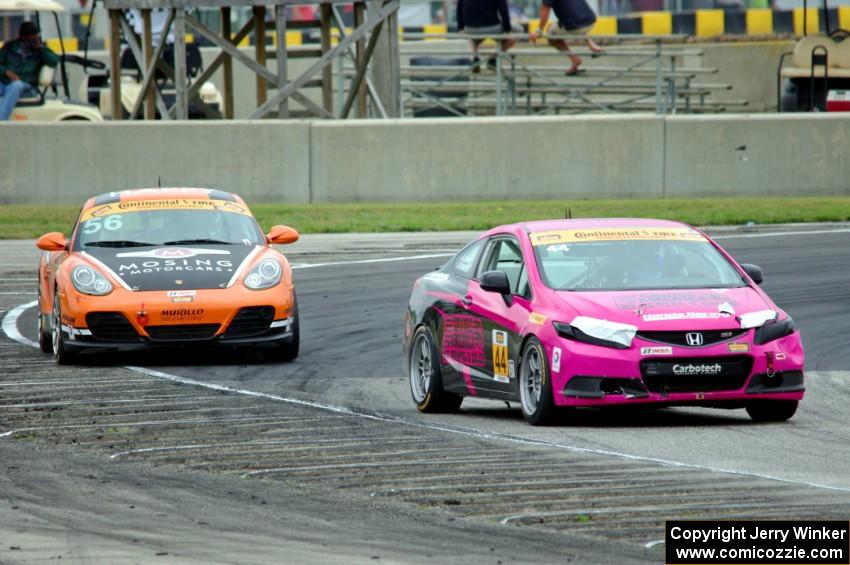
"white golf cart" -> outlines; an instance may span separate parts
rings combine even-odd
[[[131,50],[125,46],[121,56],[121,102],[123,118],[129,118],[134,108],[138,107],[137,101],[142,94],[142,72]],[[167,41],[161,56],[162,66],[157,69],[154,84],[167,107],[172,107],[176,98],[176,91],[172,75],[164,73],[164,68],[173,69],[174,63],[174,54],[172,41],[168,41],[169,29],[163,29],[167,24],[167,17],[154,18],[155,33],[161,41]],[[111,79],[109,72],[93,73],[85,75],[79,89],[79,96],[92,104],[97,105],[104,116],[111,119]],[[200,86],[197,100],[193,99],[189,104],[189,119],[220,119],[223,106],[223,96],[212,81],[208,80]],[[203,70],[202,55],[197,45],[193,43],[187,43],[187,74],[189,79],[195,79]],[[140,44],[141,40],[137,30],[132,31],[136,43]],[[132,26],[129,21],[124,31],[126,35]],[[155,116],[161,119],[158,109]]]
[[[53,0],[0,0],[0,13],[7,12],[21,13],[26,12],[33,12],[37,15],[42,12],[49,12],[53,13],[63,50],[59,55],[60,61],[56,69],[46,66],[42,66],[39,73],[37,89],[39,96],[19,99],[10,119],[16,121],[103,121],[103,117],[97,107],[87,103],[75,101],[70,98],[66,64],[78,64],[91,68],[103,68],[103,64],[95,61],[88,61],[78,56],[65,54],[57,12],[64,11],[64,7]],[[59,85],[55,82],[56,70],[59,70]],[[14,39],[10,37],[6,41]]]

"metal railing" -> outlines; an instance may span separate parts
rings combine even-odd
[[[710,97],[712,93],[730,89],[729,84],[700,82],[699,78],[716,74],[719,70],[695,65],[689,62],[702,56],[702,50],[671,42],[679,41],[684,37],[672,35],[628,38],[621,36],[593,37],[609,45],[597,57],[583,49],[572,49],[578,56],[594,58],[585,62],[586,72],[575,76],[564,76],[565,54],[545,45],[520,44],[506,52],[501,49],[501,39],[528,40],[526,34],[507,34],[486,36],[495,44],[481,50],[482,61],[492,57],[496,63],[491,71],[483,65],[481,74],[473,72],[469,40],[486,37],[459,33],[436,34],[406,33],[400,47],[401,60],[400,73],[405,115],[420,115],[434,109],[446,115],[542,115],[555,113],[616,112],[638,111],[664,114],[718,111],[746,105],[746,101],[713,102]],[[410,61],[418,56],[428,56],[438,60],[442,58],[453,64],[417,66]],[[338,87],[343,88],[351,70],[350,64],[338,67]],[[581,42],[585,36],[570,36],[570,42]],[[458,64],[465,57],[467,64]]]

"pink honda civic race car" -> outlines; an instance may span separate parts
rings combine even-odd
[[[518,401],[529,424],[546,423],[559,408],[649,404],[661,406],[690,405],[723,408],[744,408],[755,421],[785,421],[793,416],[804,393],[804,351],[793,321],[758,286],[764,275],[756,265],[740,264],[701,231],[678,222],[641,219],[599,219],[539,221],[500,226],[483,234],[459,252],[441,268],[415,281],[405,322],[405,362],[413,399],[420,412],[456,411],[465,396]]]

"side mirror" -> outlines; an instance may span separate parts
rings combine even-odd
[[[741,264],[742,269],[746,272],[749,277],[757,284],[761,284],[763,282],[764,278],[763,270],[759,266],[752,264]]]
[[[296,242],[299,238],[299,233],[294,228],[283,225],[274,225],[266,236],[269,242],[273,244],[287,244]]]
[[[41,236],[36,243],[37,248],[46,251],[61,251],[67,249],[68,243],[64,235],[60,232],[51,232]]]
[[[489,271],[482,274],[479,282],[482,290],[509,296],[511,295],[511,290],[509,281],[505,272],[501,271]]]

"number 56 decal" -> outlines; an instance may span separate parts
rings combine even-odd
[[[104,218],[93,218],[86,222],[85,222],[83,230],[85,234],[93,234],[98,232],[102,229],[109,231],[119,230],[123,225],[123,219],[121,215],[111,215]]]

